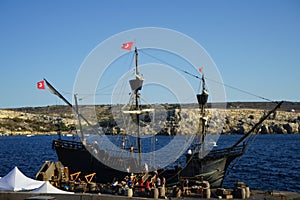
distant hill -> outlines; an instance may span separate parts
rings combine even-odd
[[[66,105],[52,105],[54,106],[36,107],[28,107],[5,109],[0,109],[0,135],[30,134],[56,132],[57,128],[57,123],[60,123],[61,131],[68,131],[74,127],[76,123],[72,109]],[[267,110],[274,108],[276,104],[272,102],[228,102],[226,105],[226,111],[222,109],[217,117],[219,122],[223,120],[224,124],[222,132],[226,134],[233,133],[243,134],[253,126]],[[300,102],[285,102],[278,111],[276,117],[265,121],[262,127],[263,128],[257,132],[264,133],[300,133]],[[163,122],[165,124],[159,134],[166,135],[173,134],[169,131],[177,127],[185,127],[179,116],[183,113],[186,108],[196,108],[196,104],[185,104],[180,106],[172,104],[164,104],[165,109],[169,110],[171,112],[167,112],[167,121]],[[122,130],[118,128],[111,111],[111,105],[100,105],[96,106],[85,106],[92,110],[96,107],[96,111],[99,125],[104,128],[106,134],[122,134]],[[194,111],[194,109],[188,109],[189,111],[185,116],[191,123],[200,117]],[[213,104],[209,103],[207,108],[224,108],[224,104],[218,103]],[[187,134],[193,134],[187,126],[183,131]],[[210,130],[213,132],[216,130]]]
[[[69,106],[65,105],[51,105],[53,106],[37,107],[31,107],[13,108],[9,108],[5,110],[9,110],[22,112],[36,114],[54,113],[57,114],[70,114],[70,116],[73,112],[71,108]],[[231,109],[253,109],[268,110],[272,109],[276,105],[275,102],[227,102],[226,104],[226,108]],[[288,111],[295,110],[295,112],[300,112],[300,102],[284,102],[283,105],[277,110],[284,111]],[[220,107],[217,105],[222,103],[208,103],[208,107]],[[176,105],[170,104],[165,104],[166,106],[170,108],[177,107]],[[96,107],[104,107],[108,106],[109,107],[111,105],[99,105]],[[188,105],[184,105],[184,107],[189,107]],[[224,104],[223,102],[222,105]]]
[[[273,108],[276,104],[273,102],[228,102],[227,104],[227,108],[237,109],[239,108],[256,109],[269,110]],[[288,111],[295,110],[296,112],[300,112],[300,102],[290,102],[286,101],[288,102],[284,102],[282,106],[277,110],[284,111]]]
[[[69,106],[65,105],[51,105],[53,106],[37,107],[28,107],[14,108],[4,109],[7,110],[16,111],[20,112],[36,114],[56,114],[60,115],[61,114],[66,114],[71,115],[73,112],[71,108]]]

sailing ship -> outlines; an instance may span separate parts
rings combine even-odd
[[[184,179],[192,183],[197,181],[202,177],[209,182],[212,188],[216,188],[221,187],[228,168],[233,161],[245,153],[247,145],[246,140],[260,124],[279,108],[283,102],[279,102],[275,107],[267,113],[242,137],[235,143],[229,147],[220,149],[215,149],[209,150],[205,149],[205,141],[208,117],[206,111],[207,103],[209,94],[205,86],[205,78],[203,73],[201,80],[202,84],[202,91],[196,95],[200,112],[198,132],[188,152],[183,155],[184,162],[176,162],[162,168],[153,167],[149,166],[149,171],[155,171],[166,179],[166,184],[170,186],[178,184]],[[74,173],[79,171],[83,174],[87,174],[96,173],[96,182],[103,183],[111,182],[114,177],[122,179],[131,172],[139,172],[140,169],[145,167],[141,157],[142,152],[140,132],[140,118],[143,112],[149,112],[149,110],[143,110],[140,104],[140,96],[139,92],[142,88],[143,84],[143,80],[138,71],[138,51],[135,47],[135,78],[129,81],[132,91],[132,105],[128,111],[123,111],[131,116],[137,125],[137,153],[138,157],[110,156],[106,150],[97,149],[96,154],[92,151],[95,147],[85,144],[84,137],[79,141],[62,139],[61,137],[53,141],[52,145],[56,152],[59,160],[63,165],[69,168],[70,173]],[[77,100],[75,97],[75,107],[69,102],[44,78],[47,85],[52,92],[58,96],[74,110],[79,122],[82,120],[89,124],[88,120],[79,112]],[[122,170],[112,167],[107,162],[118,163],[123,166],[130,166],[129,170]],[[82,135],[83,129],[78,133]]]

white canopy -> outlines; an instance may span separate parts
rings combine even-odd
[[[0,190],[13,191],[17,191],[30,190],[35,189],[41,186],[44,182],[42,181],[38,181],[30,178],[26,176],[16,167],[12,170],[6,175],[0,179]]]
[[[61,190],[53,186],[48,182],[50,181],[45,181],[40,187],[31,191],[31,193],[45,193],[60,194],[74,194],[74,192],[69,192]]]

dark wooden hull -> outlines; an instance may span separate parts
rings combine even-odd
[[[243,155],[245,151],[245,147],[239,147],[234,150],[229,151],[229,149],[212,150],[208,155],[203,158],[198,158],[198,155],[194,155],[186,165],[180,174],[183,177],[187,177],[193,180],[199,180],[202,175],[205,180],[209,181],[213,188],[221,187],[228,167],[233,160]]]
[[[96,172],[96,177],[95,175],[96,182],[105,183],[112,182],[113,178],[116,177],[122,180],[128,173],[114,169],[106,165],[99,161],[79,142],[72,142],[65,140],[54,140],[53,143],[53,147],[56,151],[59,160],[63,165],[68,167],[70,174],[81,171],[80,172],[84,175],[90,174]]]
[[[211,151],[208,155],[201,159],[195,153],[191,158],[187,158],[188,161],[183,168],[173,168],[169,167],[161,172],[164,177],[166,177],[167,185],[172,185],[179,184],[181,179],[186,177],[192,180],[198,180],[202,175],[207,180],[208,180],[213,188],[221,187],[227,169],[230,163],[236,158],[243,155],[245,148],[238,147],[233,151],[229,151],[227,149]],[[76,142],[64,140],[55,140],[53,143],[53,147],[56,151],[59,161],[61,161],[63,165],[69,168],[70,173],[74,173],[79,171],[84,175],[96,172],[96,182],[103,183],[107,183],[112,181],[114,177],[122,179],[129,174],[125,171],[120,171],[107,166],[95,158],[80,142]]]

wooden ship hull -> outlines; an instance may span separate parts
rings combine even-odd
[[[212,188],[216,188],[221,187],[228,167],[233,160],[243,155],[245,151],[245,146],[237,147],[233,152],[228,149],[212,150],[208,155],[203,158],[199,158],[197,154],[195,154],[191,157],[187,153],[186,157],[187,163],[182,167],[174,167],[168,166],[158,171],[160,175],[164,176],[166,179],[166,184],[170,186],[179,184],[182,179],[187,178],[191,181],[197,181],[202,176],[210,182]],[[70,173],[75,173],[79,171],[83,174],[87,174],[96,173],[95,181],[99,183],[107,183],[112,181],[115,177],[121,180],[130,173],[123,171],[119,171],[104,164],[93,156],[85,147],[81,142],[57,139],[53,141],[53,147],[57,153],[58,159],[63,165],[69,168]],[[123,160],[122,162],[131,163],[131,166],[136,165],[135,160]]]

